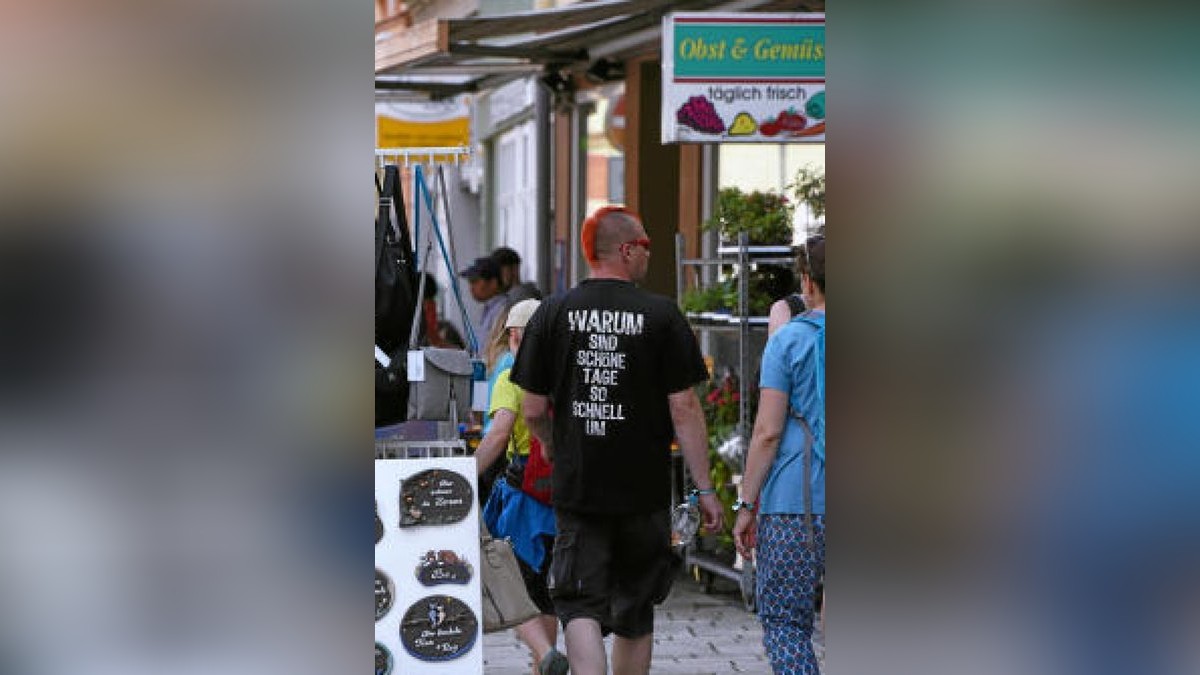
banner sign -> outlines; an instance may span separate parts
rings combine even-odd
[[[456,147],[470,145],[470,123],[469,98],[464,95],[441,101],[375,101],[376,148]],[[436,162],[453,162],[456,158],[442,155],[434,157]]]
[[[690,12],[664,16],[662,54],[663,73],[662,142],[715,143],[742,142],[825,142],[825,15],[821,13],[772,14],[765,13],[717,14]]]

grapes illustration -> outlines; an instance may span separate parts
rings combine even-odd
[[[678,123],[703,133],[710,134],[719,134],[725,130],[725,126],[712,104],[704,95],[690,97],[678,110],[676,116]]]

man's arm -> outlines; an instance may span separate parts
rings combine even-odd
[[[690,388],[668,395],[668,401],[675,432],[683,455],[694,483],[699,490],[711,490],[715,487],[711,484],[705,420],[701,406],[694,390]],[[719,530],[723,520],[723,509],[715,494],[711,492],[701,496],[699,504],[704,515],[704,526],[710,533]]]
[[[531,432],[540,441],[544,457],[549,462],[553,462],[553,428],[549,413],[550,409],[550,402],[547,396],[526,392],[522,403],[523,414],[527,425]]]

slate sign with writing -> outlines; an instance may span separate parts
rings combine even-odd
[[[388,675],[392,672],[393,658],[390,652],[379,642],[375,642],[375,675]]]
[[[416,569],[416,575],[420,583],[425,586],[431,586],[444,583],[465,584],[469,582],[472,574],[472,567],[461,555],[449,550],[431,551],[424,553]]]
[[[441,469],[430,469],[418,473],[402,481],[400,495],[400,527],[420,525],[442,525],[460,522],[469,514],[474,501],[473,489],[467,479],[455,472]]]
[[[375,569],[375,621],[379,621],[382,617],[386,615],[392,606],[395,593],[393,583],[381,570]]]
[[[406,612],[401,623],[400,633],[402,644],[412,656],[423,661],[445,661],[457,658],[470,651],[478,634],[478,621],[471,608],[458,599],[443,595],[431,595],[416,601]]]

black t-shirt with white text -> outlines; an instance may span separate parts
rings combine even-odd
[[[554,434],[553,502],[556,508],[585,513],[612,514],[648,513],[670,507],[670,445],[674,436],[667,395],[684,390],[709,378],[694,334],[673,300],[638,289],[630,282],[607,279],[584,280],[573,290],[543,302],[527,325],[510,378],[525,391],[548,396],[553,400]]]

